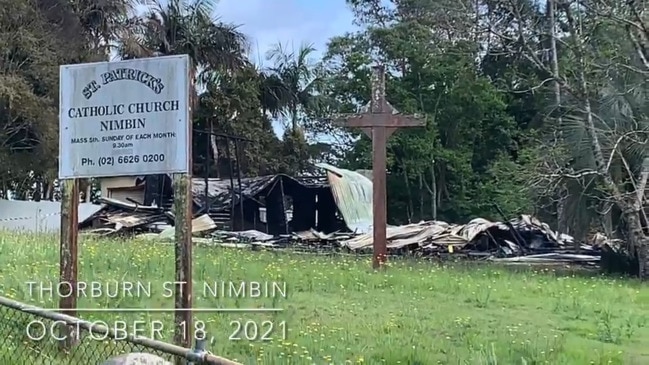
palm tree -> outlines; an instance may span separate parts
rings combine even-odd
[[[318,109],[324,103],[324,97],[317,93],[324,79],[318,74],[318,66],[312,62],[311,57],[316,50],[311,44],[302,44],[297,51],[288,51],[281,43],[277,43],[267,54],[267,59],[272,62],[273,66],[269,68],[269,74],[265,76],[265,95],[273,97],[277,104],[272,104],[282,115],[290,121],[290,132],[296,133],[301,116],[308,112]]]
[[[153,5],[144,15],[133,20],[133,28],[122,38],[120,53],[123,59],[180,54],[190,55],[192,83],[201,88],[219,92],[221,78],[231,76],[249,66],[246,54],[248,43],[245,36],[233,25],[224,23],[213,17],[214,1],[208,0],[171,0],[164,2],[156,0]],[[192,87],[191,104],[195,110],[200,106],[198,88]],[[215,136],[212,136],[210,145],[214,156],[218,155]],[[209,131],[214,132],[214,118],[210,116],[207,120]],[[215,110],[208,112],[212,116],[221,115],[224,111]]]
[[[79,20],[82,30],[82,35],[87,38],[87,42],[91,45],[91,49],[98,53],[98,56],[105,59],[109,56],[110,52],[120,40],[125,33],[132,29],[132,20],[139,6],[149,6],[153,3],[149,0],[108,0],[104,1],[88,0],[81,0],[72,4],[73,9]]]
[[[276,74],[264,72],[263,70],[257,70],[259,79],[258,82],[259,88],[258,92],[260,105],[264,114],[268,113],[276,118],[280,116],[290,98],[289,90],[285,86],[282,79]]]
[[[214,2],[210,0],[171,0],[167,2],[155,1],[153,6],[143,16],[133,19],[133,28],[121,41],[120,55],[124,59],[180,54],[188,54],[192,62],[194,81],[208,81],[212,79],[213,73],[224,73],[235,72],[248,64],[246,55],[247,45],[246,37],[233,25],[223,23],[213,16]]]

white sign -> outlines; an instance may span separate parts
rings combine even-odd
[[[177,173],[189,173],[188,153],[189,139],[189,59],[187,55],[182,55],[113,62],[107,62],[60,66],[60,139],[59,178],[77,178]]]

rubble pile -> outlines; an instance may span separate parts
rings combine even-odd
[[[464,257],[510,263],[573,263],[591,265],[599,263],[603,251],[616,251],[621,244],[600,234],[595,235],[591,244],[577,243],[571,236],[553,231],[548,225],[529,215],[522,215],[514,219],[502,222],[494,222],[478,217],[465,224],[454,224],[441,221],[428,221],[398,226],[388,226],[386,231],[388,251],[392,255],[413,255],[426,257],[443,256]],[[264,249],[287,249],[314,252],[346,252],[358,254],[368,254],[372,251],[373,239],[371,228],[363,233],[353,233],[349,229],[326,233],[313,229],[285,234],[269,234],[253,229],[237,231],[225,231],[208,214],[200,214],[191,221],[195,244],[241,248]],[[134,236],[173,245],[174,231],[174,217],[170,209],[153,206],[146,206],[109,198],[100,198],[100,205],[93,205],[80,221],[81,229],[87,233],[105,236],[120,235]],[[20,227],[30,227],[22,223]]]
[[[464,225],[451,224],[439,221],[427,221],[408,225],[387,227],[388,250],[395,252],[414,252],[422,256],[455,254],[501,261],[536,262],[561,261],[591,263],[600,261],[600,247],[585,244],[575,245],[574,239],[570,236],[552,231],[546,224],[527,214],[507,222],[491,222],[481,218],[477,218]],[[372,234],[368,233],[341,242],[342,245],[354,251],[372,249]]]
[[[165,224],[167,220],[164,210],[150,206],[145,206],[110,198],[100,198],[99,202],[105,207],[94,216],[94,226],[102,227],[94,230],[95,233],[107,235],[122,231],[139,232],[146,232],[157,229],[161,230],[165,228]]]
[[[475,219],[464,225],[451,224],[439,221],[429,221],[400,226],[391,226],[387,228],[388,249],[391,255],[442,256],[449,256],[488,260],[507,263],[548,264],[566,263],[592,265],[598,264],[603,248],[610,244],[609,240],[603,241],[601,234],[595,244],[575,244],[575,240],[570,236],[552,231],[547,225],[528,215],[524,215],[508,222],[491,222],[481,218]],[[341,251],[362,254],[371,252],[373,242],[372,233],[356,234],[349,232],[336,232],[327,234],[313,230],[277,236],[253,230],[239,232],[213,231],[208,238],[198,239],[201,243],[221,246],[242,248],[247,247],[271,249],[288,249],[303,251]]]

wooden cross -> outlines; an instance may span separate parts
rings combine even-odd
[[[387,217],[386,192],[386,142],[390,135],[399,127],[416,127],[425,125],[425,120],[419,117],[399,114],[397,110],[389,104],[385,98],[385,70],[383,65],[373,67],[371,99],[366,107],[359,113],[345,115],[337,121],[338,125],[361,128],[372,140],[373,156],[373,169],[372,173],[373,191],[373,268],[379,268],[387,259],[387,244],[386,239]]]

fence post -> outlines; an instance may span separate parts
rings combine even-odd
[[[194,354],[201,356],[206,352],[206,340],[204,339],[197,339],[196,342],[194,350]],[[188,365],[200,365],[193,362],[189,362]]]

